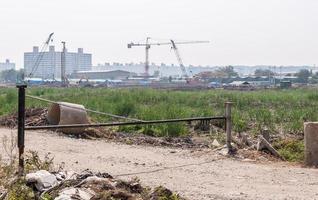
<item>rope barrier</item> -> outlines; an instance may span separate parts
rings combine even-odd
[[[27,97],[41,101],[47,102],[48,103],[52,103],[62,105],[66,107],[72,108],[75,109],[82,110],[93,113],[103,115],[109,116],[115,118],[124,119],[134,121],[140,122],[144,122],[144,120],[142,120],[134,118],[126,117],[109,113],[97,111],[85,108],[86,109],[70,106],[72,105],[63,104],[63,103],[50,100],[39,97],[34,96],[30,95],[26,95],[26,97]]]

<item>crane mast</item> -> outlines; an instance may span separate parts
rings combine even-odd
[[[151,38],[147,37],[146,39],[145,52],[145,76],[149,76],[149,50],[151,46],[149,43],[149,39]]]
[[[66,73],[66,45],[65,47],[66,42],[62,41],[61,44],[62,42],[63,48],[61,54],[61,83],[64,88],[67,84]]]

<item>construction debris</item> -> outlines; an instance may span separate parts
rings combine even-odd
[[[37,190],[41,192],[49,188],[53,187],[58,184],[58,182],[55,176],[47,171],[45,170],[41,170],[34,173],[30,173],[26,175],[26,182],[29,184],[33,184],[36,188]]]
[[[96,173],[86,170],[79,174],[76,174],[68,178],[66,178],[67,171],[64,174],[60,172],[58,173],[52,173],[42,170],[31,174],[26,174],[27,180],[38,180],[29,182],[27,183],[36,190],[35,193],[38,193],[41,198],[44,199],[49,196],[50,199],[59,200],[74,200],[72,199],[85,200],[110,199],[127,200],[158,200],[162,199],[173,200],[183,200],[184,198],[161,186],[156,188],[153,190],[141,186],[138,179],[135,178],[130,181],[124,181],[116,179],[106,173]],[[46,187],[44,191],[42,187],[36,187],[40,184],[48,183],[51,187]],[[53,179],[54,176],[54,185],[51,184]]]
[[[29,108],[24,112],[26,113],[25,124],[27,126],[35,126],[48,125],[47,119],[46,118],[48,110],[45,108]],[[0,117],[0,126],[5,126],[11,128],[16,128],[18,123],[17,122],[17,118],[18,114],[16,113],[6,116],[2,117]]]
[[[283,160],[284,160],[284,159],[274,147],[261,135],[259,135],[259,139],[257,145],[257,150],[260,151],[264,150],[264,149],[268,150],[271,154]]]
[[[53,103],[50,107],[48,111],[47,117],[49,124],[54,125],[58,125],[77,124],[88,124],[89,122],[88,118],[87,113],[84,106],[82,105],[64,102],[56,102],[58,103]],[[59,130],[61,131],[68,134],[80,134],[86,129],[84,128],[64,128]]]
[[[7,194],[7,190],[1,186],[0,187],[0,200],[4,200]]]
[[[59,194],[60,195],[56,197],[55,200],[69,200],[76,199],[85,200],[89,200],[94,197],[95,193],[92,191],[88,189],[80,189],[69,187],[71,188],[66,188],[62,190]]]

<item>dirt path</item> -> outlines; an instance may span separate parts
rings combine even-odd
[[[221,157],[210,151],[199,151],[193,152],[189,150],[116,144],[111,142],[74,139],[49,132],[27,132],[26,137],[26,148],[29,150],[36,150],[42,155],[48,152],[54,155],[56,163],[64,162],[67,169],[77,171],[83,170],[87,168],[97,171],[107,172],[122,179],[138,176],[143,183],[152,186],[163,185],[179,193],[192,200],[211,199],[318,199],[318,170],[298,167],[291,167],[285,163],[267,164],[257,164],[249,162],[243,162]],[[0,128],[0,138],[6,135],[9,136],[12,131]],[[0,151],[0,155],[4,155],[4,151],[1,142]]]

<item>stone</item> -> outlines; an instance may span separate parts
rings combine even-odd
[[[26,175],[26,182],[29,184],[34,184],[34,185],[38,191],[43,191],[52,187],[56,186],[58,183],[58,182],[55,176],[47,171],[45,170],[41,170],[34,173],[30,173]]]
[[[304,133],[305,151],[305,164],[308,166],[318,166],[318,122],[305,122],[304,125]]]
[[[218,147],[221,146],[219,142],[215,139],[214,139],[212,143],[212,144],[214,147]]]

